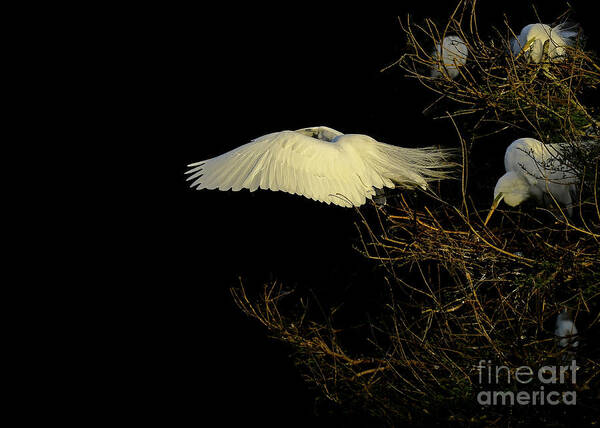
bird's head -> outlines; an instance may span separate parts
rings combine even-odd
[[[557,323],[565,321],[572,321],[573,319],[573,311],[565,308],[558,314],[557,319]]]
[[[494,200],[484,224],[487,224],[492,214],[502,200],[510,206],[513,207],[517,206],[530,197],[530,186],[526,179],[523,175],[513,171],[509,171],[499,178],[494,190]]]
[[[509,171],[499,178],[494,190],[494,200],[499,199],[498,204],[502,199],[507,204],[512,207],[518,206],[523,202],[530,197],[530,184],[523,175],[513,171]]]

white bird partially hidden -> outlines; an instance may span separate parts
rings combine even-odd
[[[578,331],[570,313],[564,309],[557,317],[555,329],[555,335],[559,340],[559,345],[563,348],[567,347],[572,348],[577,348],[579,344],[577,337]]]
[[[567,47],[573,46],[577,38],[578,32],[575,26],[569,26],[565,23],[557,25],[553,28],[546,24],[538,23],[526,25],[517,37],[511,40],[511,47],[513,55],[518,56],[521,52],[524,57],[535,63],[539,63],[542,61],[544,52],[544,45],[547,41],[548,45],[547,57],[551,61],[560,61],[567,55]]]
[[[438,78],[442,76],[445,69],[451,79],[455,79],[459,74],[459,67],[465,66],[468,55],[468,49],[466,44],[459,36],[451,35],[444,38],[442,43],[437,43],[432,56],[437,65],[431,69],[431,77]]]
[[[565,164],[563,157],[564,146],[560,144],[544,144],[538,140],[531,138],[521,138],[512,142],[506,150],[504,158],[504,163],[506,172],[498,181],[494,190],[494,201],[485,222],[486,225],[493,212],[503,199],[511,208],[517,206],[532,196],[540,203],[544,202],[548,205],[552,205],[554,199],[566,207],[569,216],[572,216],[572,195],[576,190],[578,176],[572,168]]]
[[[360,206],[376,195],[376,189],[389,188],[427,188],[427,182],[447,178],[449,174],[451,151],[432,147],[420,148],[403,148],[379,142],[367,135],[345,134],[327,127],[321,126],[291,131],[287,130],[273,133],[257,138],[246,144],[214,158],[188,165],[191,169],[186,172],[189,176],[187,180],[192,180],[191,187],[199,189],[213,189],[238,191],[243,188],[253,191],[260,188],[300,195],[318,201],[345,207]]]

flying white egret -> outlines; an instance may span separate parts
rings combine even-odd
[[[188,165],[191,169],[186,172],[192,181],[191,186],[200,189],[213,189],[238,191],[243,188],[253,191],[259,188],[301,195],[314,200],[346,207],[359,206],[376,195],[376,189],[400,187],[426,189],[428,182],[449,177],[450,151],[433,147],[417,148],[403,148],[379,142],[369,136],[357,134],[345,134],[324,126],[277,132],[257,138],[246,144],[214,158]]]
[[[574,44],[578,33],[575,26],[570,27],[563,23],[558,25],[553,28],[548,25],[539,23],[534,23],[524,27],[518,37],[511,40],[511,47],[513,55],[518,56],[523,50],[523,55],[529,60],[538,63],[542,61],[544,50],[544,44],[548,41],[548,49],[547,54],[549,59],[553,61],[560,61],[566,54],[565,48]]]
[[[545,144],[533,138],[521,138],[512,142],[506,150],[504,160],[506,173],[498,180],[494,190],[494,201],[485,222],[486,225],[493,212],[503,199],[511,208],[516,206],[533,196],[541,203],[545,198],[548,205],[555,199],[567,208],[568,215],[572,216],[572,193],[576,191],[577,175],[562,159],[564,148],[562,144]]]
[[[432,67],[431,72],[431,77],[438,78],[442,76],[444,68],[452,80],[459,75],[458,68],[466,64],[468,53],[467,45],[465,43],[459,36],[451,35],[444,38],[442,43],[437,43],[432,56],[436,63],[436,67]]]
[[[576,326],[569,311],[563,310],[557,317],[555,329],[555,335],[559,340],[559,345],[564,348],[568,346],[570,348],[574,348],[578,347],[579,343],[576,337],[578,333]]]

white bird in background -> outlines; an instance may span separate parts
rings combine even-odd
[[[555,329],[555,335],[559,340],[559,345],[564,348],[568,346],[571,348],[578,348],[579,343],[576,337],[578,331],[570,313],[564,309],[557,317]]]
[[[545,199],[547,205],[551,205],[554,198],[567,208],[568,215],[572,216],[572,193],[576,191],[576,185],[578,181],[577,174],[563,161],[562,154],[564,147],[560,144],[545,144],[533,138],[521,138],[512,142],[506,150],[504,160],[506,173],[498,180],[494,190],[494,201],[485,222],[486,225],[493,212],[503,199],[511,208],[516,206],[533,196],[540,204]]]
[[[465,43],[459,36],[453,35],[449,36],[446,36],[441,44],[437,43],[434,51],[432,55],[433,59],[438,63],[437,67],[432,67],[431,72],[431,77],[438,78],[443,75],[443,69],[445,69],[450,77],[450,78],[455,79],[459,74],[458,68],[466,64],[468,53],[467,45]]]
[[[290,131],[275,132],[258,138],[246,144],[214,158],[188,165],[191,169],[185,173],[190,174],[191,186],[200,189],[213,189],[238,191],[243,188],[253,191],[259,188],[301,195],[314,200],[345,207],[360,206],[377,194],[375,189],[401,187],[426,189],[428,182],[449,177],[448,168],[455,165],[449,161],[451,150],[432,148],[403,148],[379,142],[369,136],[357,134],[344,134],[330,128],[321,126]]]
[[[544,50],[544,44],[548,41],[548,58],[553,61],[560,61],[566,54],[566,47],[573,46],[575,42],[578,32],[576,26],[567,27],[567,24],[560,24],[553,28],[548,25],[539,23],[534,23],[524,27],[518,37],[511,40],[511,47],[513,55],[517,56],[522,50],[524,56],[531,61],[538,63],[542,61]]]

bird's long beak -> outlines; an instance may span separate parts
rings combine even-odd
[[[491,217],[493,213],[504,196],[502,193],[499,193],[494,200],[487,216],[484,223],[484,226],[486,226]]]
[[[536,38],[534,37],[530,38],[521,49],[521,51],[517,54],[516,58],[518,58],[531,47],[531,45],[535,42]]]

